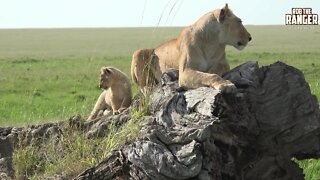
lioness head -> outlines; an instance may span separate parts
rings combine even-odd
[[[241,19],[234,15],[232,11],[228,8],[228,4],[226,4],[225,7],[217,11],[218,16],[217,19],[220,25],[221,29],[219,35],[220,44],[221,43],[231,45],[240,50],[242,50],[252,38],[250,34],[245,28],[242,23]]]
[[[100,71],[100,82],[99,87],[102,89],[107,89],[111,86],[112,82],[112,69],[111,69],[107,67],[102,67]]]

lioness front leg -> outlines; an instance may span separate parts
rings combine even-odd
[[[87,120],[91,120],[96,118],[100,111],[104,111],[107,107],[106,100],[105,102],[106,91],[103,91],[100,95],[91,113],[90,114],[90,115]]]
[[[236,88],[234,84],[228,80],[225,80],[218,75],[216,74],[211,74],[198,71],[190,69],[186,69],[182,71],[179,71],[179,84],[181,87],[190,88],[196,88],[204,86],[211,87],[218,90],[225,91],[231,91]]]
[[[229,65],[226,61],[222,61],[214,66],[210,69],[208,71],[209,74],[215,74],[221,77],[224,74],[230,70],[230,66]],[[215,89],[224,90],[231,90],[235,88],[235,85],[231,82],[229,80],[225,80],[222,78],[221,78],[223,81],[214,87]]]
[[[192,88],[196,88],[205,86],[214,88],[215,89],[228,92],[231,91],[236,88],[234,84],[228,80],[225,80],[215,73],[209,73],[209,69],[204,72],[199,70],[203,70],[203,64],[206,63],[203,53],[201,49],[193,46],[187,46],[185,52],[185,53],[180,56],[179,65],[179,84],[181,87]]]
[[[220,76],[220,77],[227,72],[230,71],[230,67],[228,63],[227,64],[226,60],[223,61],[219,63],[218,63],[210,68],[207,72],[210,74],[216,74]]]

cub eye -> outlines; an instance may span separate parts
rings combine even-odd
[[[240,23],[242,23],[242,20],[240,19],[237,21]]]

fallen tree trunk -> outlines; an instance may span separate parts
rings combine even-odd
[[[135,142],[128,144],[113,152],[99,164],[81,173],[76,179],[272,179],[303,179],[302,170],[292,161],[292,157],[299,159],[316,158],[320,156],[319,150],[320,118],[319,108],[315,96],[311,95],[309,87],[305,81],[302,73],[294,68],[279,62],[269,66],[259,68],[256,62],[248,62],[227,73],[224,77],[237,85],[237,91],[229,94],[222,93],[210,88],[205,87],[186,91],[177,86],[178,72],[174,70],[164,73],[161,82],[161,87],[156,90],[151,97],[150,106],[151,111],[140,131],[140,135]],[[15,147],[45,142],[49,139],[59,140],[67,128],[81,129],[88,138],[95,137],[104,137],[108,135],[108,126],[112,124],[119,128],[131,119],[129,110],[118,115],[109,117],[102,117],[91,121],[83,122],[79,116],[72,117],[68,124],[61,122],[30,126],[23,128],[0,128],[0,179],[7,179],[14,178],[14,169],[12,163],[12,154]],[[53,179],[66,179],[71,178],[58,175]],[[131,108],[138,106],[139,101],[135,101]]]
[[[162,86],[155,91],[151,99],[151,115],[147,119],[140,132],[139,138],[134,142],[112,152],[104,161],[80,174],[76,179],[303,179],[303,172],[292,159],[319,158],[320,143],[319,139],[320,131],[320,113],[316,97],[310,93],[310,89],[301,72],[294,68],[279,62],[266,67],[259,68],[257,62],[248,62],[227,73],[224,78],[233,82],[237,87],[237,91],[229,94],[217,91],[211,88],[204,87],[186,91],[179,88],[177,83],[178,75],[177,71],[171,71],[164,74],[161,81]]]

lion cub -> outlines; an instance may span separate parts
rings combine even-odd
[[[112,110],[113,114],[117,114],[120,113],[130,106],[132,99],[131,84],[129,79],[124,73],[117,69],[113,67],[102,67],[100,71],[100,83],[99,87],[104,90],[99,97],[88,119],[89,120],[94,119],[99,116],[103,115],[105,110]]]

